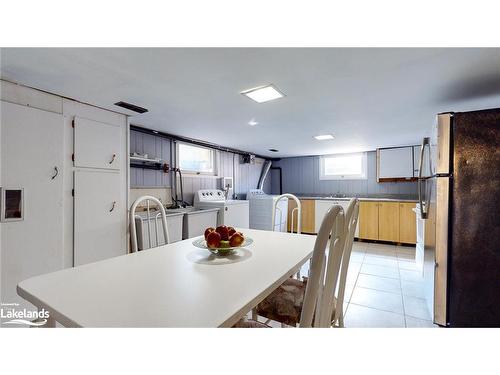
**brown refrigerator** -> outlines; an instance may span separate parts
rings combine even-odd
[[[431,135],[423,140],[420,158],[419,195],[422,216],[425,221],[425,252],[431,266],[424,273],[427,285],[434,285],[429,297],[435,323],[443,326],[456,327],[500,327],[500,108],[479,111],[439,114]]]

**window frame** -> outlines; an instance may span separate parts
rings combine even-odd
[[[357,152],[355,153],[348,153],[338,154],[324,155],[320,156],[319,161],[319,179],[322,180],[367,180],[367,152]],[[337,174],[331,175],[333,174],[325,175],[325,159],[329,158],[342,157],[349,156],[350,155],[352,156],[357,155],[362,155],[361,163],[362,173],[360,174],[343,175]]]
[[[212,148],[188,142],[176,141],[175,144],[176,160],[176,164],[180,169],[180,145],[185,145],[209,150],[211,152],[212,158],[213,171],[211,172],[191,170],[185,169],[181,169],[181,173],[188,175],[200,176],[204,176],[208,177],[211,176],[218,177],[218,159],[217,150]]]

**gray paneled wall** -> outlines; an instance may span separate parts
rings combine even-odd
[[[235,190],[235,194],[246,194],[248,190],[256,188],[263,165],[264,160],[256,157],[255,164],[242,164],[240,155],[234,153],[218,151],[219,163],[219,176],[228,177],[233,177]],[[170,157],[170,152],[174,145],[172,140],[157,136],[130,131],[130,152],[147,153],[149,157],[158,157],[171,164]],[[143,187],[171,187],[171,173],[166,174],[161,171],[143,169],[135,168],[131,168],[130,175],[130,184],[131,188]],[[183,176],[183,182],[184,200],[192,204],[195,191],[202,189],[210,189],[221,188],[219,178],[215,177]],[[269,175],[265,182],[264,189],[267,192],[271,192],[271,179]],[[180,190],[178,185],[178,197],[180,200]]]
[[[170,160],[171,140],[134,131],[130,131],[130,152],[137,152],[141,154],[148,154],[148,158],[159,158],[164,160],[170,164]],[[136,168],[130,168],[130,185],[132,188],[137,187],[171,187],[171,179],[170,174],[166,174],[160,171]]]
[[[309,194],[313,195],[320,194],[333,194],[338,193],[350,195],[417,195],[417,182],[377,183],[376,178],[376,151],[367,152],[367,166],[368,178],[365,180],[319,180],[319,156],[285,158],[273,163],[273,166],[281,166],[283,175],[283,193]],[[273,178],[272,192],[277,194],[279,187],[273,182],[279,179]]]

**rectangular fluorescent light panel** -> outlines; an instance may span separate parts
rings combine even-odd
[[[271,85],[264,86],[251,89],[242,92],[240,93],[244,95],[257,102],[258,103],[262,103],[277,99],[284,97],[284,94],[271,84]]]
[[[334,136],[330,134],[326,134],[328,135],[321,135],[315,136],[313,137],[317,140],[329,140],[334,139]]]

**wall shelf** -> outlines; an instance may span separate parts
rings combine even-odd
[[[151,159],[138,156],[130,156],[130,167],[132,168],[151,169],[156,170],[160,170],[164,169],[165,162],[160,159]]]

